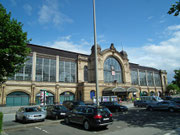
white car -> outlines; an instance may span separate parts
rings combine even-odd
[[[16,112],[15,119],[17,121],[23,121],[21,122],[25,123],[29,121],[44,121],[46,116],[46,113],[43,111],[42,111],[40,107],[34,106],[33,107],[31,106],[29,107],[22,107]]]

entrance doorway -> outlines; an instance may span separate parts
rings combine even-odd
[[[61,105],[64,101],[73,101],[75,99],[75,95],[71,92],[67,92],[69,91],[65,92],[64,91],[61,95],[60,93],[60,101]]]
[[[6,106],[18,106],[29,105],[29,95],[23,92],[13,92],[9,94],[8,94],[6,98]]]

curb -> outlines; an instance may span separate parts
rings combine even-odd
[[[9,131],[19,130],[19,129],[31,127],[39,126],[51,124],[57,124],[61,122],[62,121],[64,120],[62,119],[60,120],[52,121],[48,121],[35,123],[25,124],[21,125],[9,126],[3,128],[3,130],[4,132]]]

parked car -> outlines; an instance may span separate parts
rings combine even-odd
[[[64,101],[63,104],[67,109],[71,110],[77,106],[81,105],[85,105],[86,104],[82,101]]]
[[[147,102],[149,105],[149,103],[153,103],[162,102],[164,100],[162,99],[158,96],[141,96],[140,99]]]
[[[170,100],[180,104],[180,97],[176,97],[174,98],[173,98]]]
[[[64,117],[69,110],[65,107],[62,105],[49,105],[48,107],[47,105],[46,113],[47,111],[47,116],[48,118],[52,118],[56,119],[56,120],[60,118],[64,118]]]
[[[32,107],[22,107],[16,112],[15,119],[17,121],[22,121],[24,123],[31,121],[44,121],[46,116],[46,113],[45,112],[41,110],[41,108],[36,106],[34,107],[30,106]]]
[[[118,104],[117,102],[101,102],[100,105],[103,106],[107,107],[111,112],[117,112],[124,111],[128,111],[128,108],[126,106]]]
[[[152,111],[155,110],[169,110],[170,112],[179,111],[180,109],[180,104],[174,103],[176,102],[168,101],[162,101],[164,102],[159,102],[155,104],[148,104],[147,109],[148,110]]]
[[[112,124],[113,121],[112,114],[109,110],[108,108],[100,106],[93,106],[87,105],[89,106],[84,105],[86,106],[79,106],[75,107],[72,111],[68,112],[64,120],[65,120],[66,125],[67,124],[71,123],[70,122],[83,125],[84,129],[87,130],[88,130],[93,127],[106,127],[111,124]]]
[[[172,100],[172,97],[170,96],[165,96],[161,99],[166,100]]]
[[[134,103],[135,108],[136,106],[139,107],[146,107],[148,103],[146,102],[148,101],[139,100],[135,100]]]

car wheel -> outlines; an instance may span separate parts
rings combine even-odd
[[[90,125],[88,121],[86,120],[83,125],[85,130],[89,130],[90,129]]]
[[[65,117],[64,121],[66,122],[64,123],[68,125],[70,122],[68,117]]]
[[[46,119],[42,119],[42,122],[46,121],[44,120]]]
[[[148,108],[149,111],[153,111],[153,108],[151,107]]]
[[[169,108],[170,113],[171,112],[174,112],[174,108]]]
[[[118,113],[119,111],[119,109],[115,109],[115,112]]]
[[[18,122],[19,121],[17,117],[17,115],[15,115],[15,121]]]
[[[105,129],[107,129],[107,127],[108,125],[102,127]]]
[[[55,115],[55,120],[58,120],[59,119],[58,115]]]
[[[24,116],[22,121],[24,125],[25,123],[26,125],[27,121],[25,117]]]

